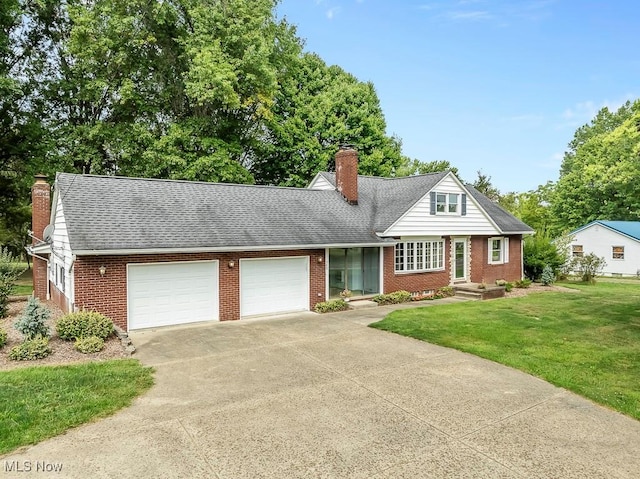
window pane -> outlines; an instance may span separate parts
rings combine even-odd
[[[492,262],[498,262],[502,261],[502,241],[499,239],[495,239],[493,240],[492,241],[492,251],[491,256]]]
[[[572,245],[572,253],[573,257],[583,257],[583,245]]]
[[[408,242],[410,243],[406,243],[406,270],[410,271],[415,270],[414,259],[414,243]]]
[[[446,196],[447,195],[438,193],[436,196],[436,211],[444,213],[446,210],[445,211],[446,205]]]
[[[456,213],[458,208],[458,194],[449,194],[448,197],[448,212],[451,213]]]
[[[404,244],[399,242],[396,246],[395,253],[395,270],[398,271],[403,271],[404,269]]]
[[[417,242],[416,245],[416,270],[423,270],[424,268],[424,256],[423,247],[424,243],[422,242]]]
[[[437,252],[435,256],[436,257],[437,263],[435,266],[436,269],[440,269],[443,267],[444,247],[444,242],[442,241],[438,241],[440,242],[435,242]]]
[[[614,246],[613,249],[613,259],[624,259],[624,247],[622,246]]]
[[[432,243],[430,242],[425,242],[425,269],[432,269]]]

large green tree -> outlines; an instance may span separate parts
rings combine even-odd
[[[340,144],[352,144],[359,152],[359,172],[363,174],[385,176],[397,175],[402,167],[410,161],[401,154],[401,143],[397,138],[386,135],[386,124],[374,86],[369,82],[361,82],[338,66],[328,66],[317,54],[303,53],[288,64],[287,76],[283,78],[275,98],[272,113],[265,125],[264,137],[255,151],[255,157],[250,169],[259,183],[302,186],[308,183],[318,171],[334,169],[334,155]]]
[[[596,219],[617,220],[640,220],[640,99],[632,103],[628,102],[615,112],[610,112],[607,108],[603,108],[590,123],[577,130],[562,163],[559,180],[551,199],[551,208],[555,221],[564,229],[576,228]]]

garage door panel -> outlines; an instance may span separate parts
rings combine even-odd
[[[207,262],[187,262],[144,264],[128,264],[128,273],[129,329],[136,329],[218,319],[218,261]]]
[[[247,316],[273,314],[287,312],[309,310],[309,257],[292,257],[290,258],[276,258],[248,260],[240,260],[241,276],[241,316]]]

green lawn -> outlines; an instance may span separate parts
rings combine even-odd
[[[85,363],[77,365],[33,367],[0,372],[0,455],[24,445],[34,444],[45,439],[62,433],[69,428],[109,415],[131,403],[133,399],[150,388],[153,383],[152,369],[141,366],[137,360],[114,360],[110,361]]]
[[[33,282],[32,269],[27,269],[27,263],[22,263],[25,270],[20,276],[16,282],[16,284],[13,289],[12,294],[22,296],[27,295],[31,295],[33,291]]]
[[[640,284],[602,282],[592,286],[571,284],[581,293],[534,293],[525,297],[453,304],[430,308],[411,309],[394,312],[371,327],[390,331],[474,354],[527,372],[640,420]]]

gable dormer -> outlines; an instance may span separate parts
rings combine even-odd
[[[467,191],[453,173],[449,173],[432,188],[428,191],[392,225],[380,235],[384,237],[460,235],[489,235],[500,234],[499,230],[495,224]]]

